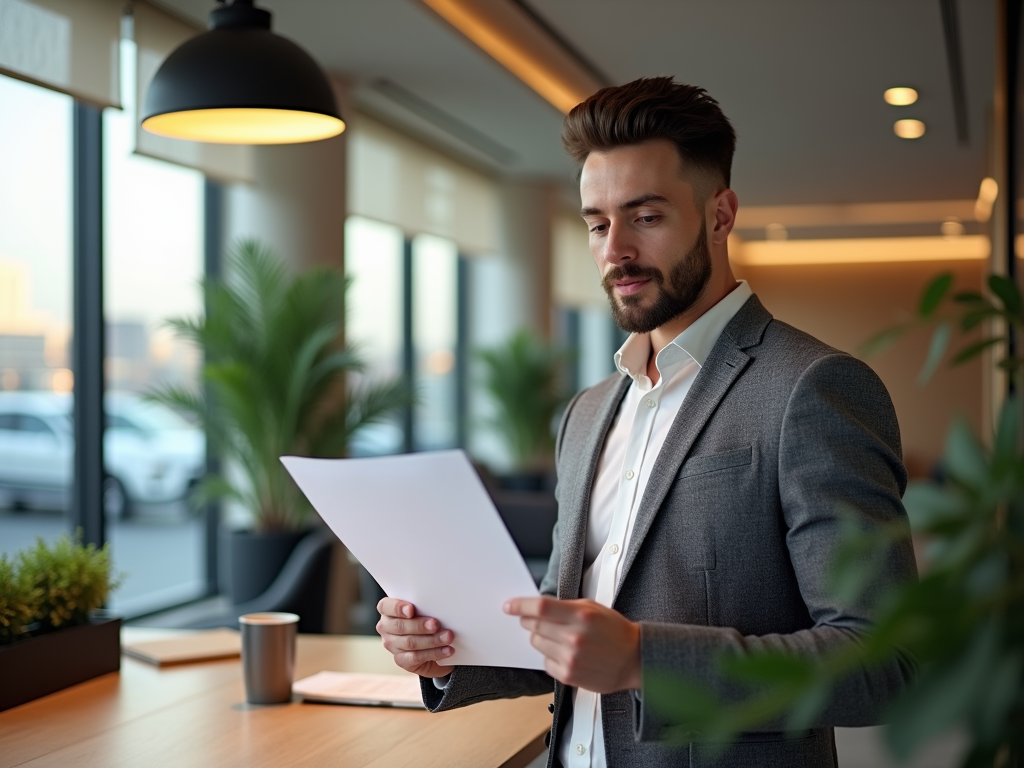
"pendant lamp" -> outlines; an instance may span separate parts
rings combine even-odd
[[[158,69],[146,93],[141,126],[154,134],[195,141],[238,144],[277,144],[316,141],[340,134],[345,129],[328,79],[313,58],[293,42],[271,32],[271,12],[254,7],[253,0],[237,0],[214,9],[210,15],[209,30],[190,39],[173,51]]]

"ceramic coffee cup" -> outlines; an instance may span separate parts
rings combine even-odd
[[[294,679],[295,645],[299,616],[293,613],[267,612],[242,615],[239,619],[242,642],[242,660],[247,702],[254,704],[284,703],[291,701],[291,690]]]

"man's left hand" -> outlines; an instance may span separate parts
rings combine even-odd
[[[613,610],[591,600],[561,600],[544,596],[509,600],[504,607],[506,613],[519,616],[521,625],[531,633],[531,644],[545,656],[545,670],[553,677],[568,686],[581,688],[599,693],[641,688],[640,641],[640,626]]]

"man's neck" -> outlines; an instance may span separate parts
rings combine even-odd
[[[654,386],[658,383],[660,376],[656,363],[656,359],[661,350],[665,347],[703,315],[735,289],[740,284],[729,274],[730,279],[715,286],[715,290],[711,290],[711,283],[695,304],[684,312],[650,332],[651,351],[647,364],[647,375]]]

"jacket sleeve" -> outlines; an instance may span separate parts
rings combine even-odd
[[[743,654],[762,649],[780,650],[820,659],[849,643],[856,643],[871,626],[877,602],[883,590],[916,577],[916,565],[908,536],[886,554],[867,592],[856,602],[840,602],[826,586],[828,571],[842,539],[841,519],[844,510],[854,513],[865,530],[891,524],[908,525],[901,499],[906,483],[896,416],[886,389],[868,365],[839,352],[817,359],[801,374],[784,408],[778,454],[779,497],[785,529],[785,542],[802,598],[814,626],[788,634],[745,636],[728,627],[641,623],[641,660],[644,676],[659,670],[671,670],[695,682],[706,685],[728,699],[738,699],[743,693],[718,673],[717,659],[725,652]],[[858,670],[838,684],[818,718],[817,727],[847,726],[852,727],[878,724],[882,707],[907,687],[915,665],[906,653],[878,665]],[[635,706],[636,736],[641,742],[661,738],[665,723],[644,706],[642,694]],[[763,725],[764,730],[780,730],[780,723]]]

